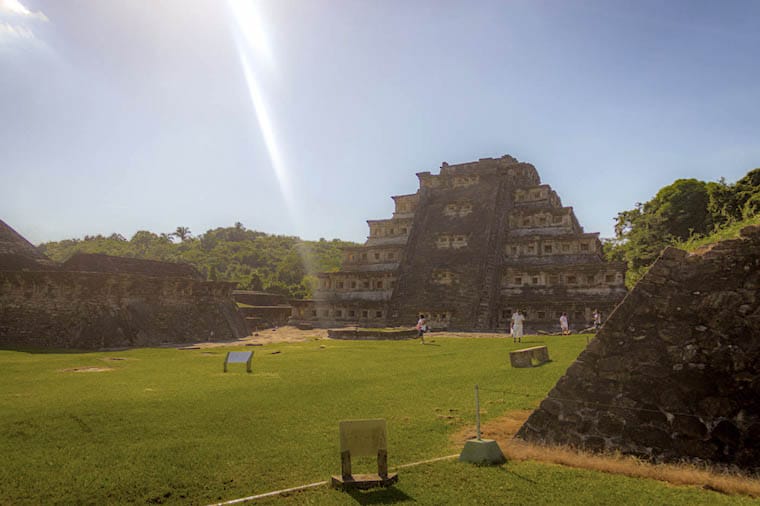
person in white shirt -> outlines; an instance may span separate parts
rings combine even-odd
[[[420,314],[420,316],[416,326],[416,328],[418,332],[418,336],[421,340],[421,344],[424,344],[424,334],[427,330],[426,319],[424,314]]]
[[[512,332],[513,342],[521,342],[521,338],[523,335],[523,323],[525,318],[521,311],[517,310],[513,314],[511,318],[512,324]]]
[[[567,313],[563,312],[560,317],[559,319],[562,335],[569,335],[570,333],[568,320]]]

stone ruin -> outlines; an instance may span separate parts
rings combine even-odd
[[[198,272],[190,265],[79,253],[60,265],[47,258],[4,222],[0,220],[0,348],[32,348],[87,349],[160,345],[166,343],[186,343],[213,340],[226,341],[245,337],[249,332],[230,295],[235,283],[204,281]]]
[[[742,229],[741,238],[722,242],[691,254],[672,248],[666,249],[645,276],[619,305],[593,341],[571,366],[521,428],[516,436],[533,442],[568,445],[589,450],[618,451],[660,462],[688,460],[734,466],[753,472],[760,470],[760,225]]]
[[[456,165],[443,164],[439,174],[418,173],[419,189],[413,194],[394,196],[395,211],[390,219],[368,221],[370,235],[364,245],[345,249],[340,271],[319,274],[320,285],[312,300],[294,301],[292,323],[320,326],[363,326],[414,325],[420,312],[426,314],[432,329],[469,330],[505,329],[515,308],[527,312],[526,332],[559,330],[558,318],[567,311],[573,329],[587,328],[595,308],[608,315],[625,295],[625,263],[605,262],[598,233],[585,233],[571,207],[563,206],[557,193],[547,184],[542,184],[535,167],[507,155],[497,159],[488,158]]]
[[[61,269],[68,271],[96,272],[126,274],[134,274],[157,277],[174,277],[189,278],[198,281],[205,281],[204,277],[196,268],[189,264],[112,256],[104,254],[83,253],[77,252],[61,264]]]
[[[244,317],[249,330],[252,332],[276,326],[286,325],[292,312],[292,307],[289,303],[287,297],[283,295],[268,292],[244,290],[232,290],[232,298],[239,304],[238,312]]]
[[[59,266],[54,262],[42,254],[29,242],[4,222],[0,219],[0,271],[48,270],[56,270]]]

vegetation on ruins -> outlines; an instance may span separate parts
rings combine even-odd
[[[739,238],[741,230],[745,227],[753,225],[760,225],[760,213],[749,218],[728,224],[705,236],[695,235],[684,241],[679,241],[674,244],[677,248],[692,252],[705,246],[713,244],[722,241]]]
[[[210,280],[238,282],[238,289],[263,290],[296,298],[309,297],[316,283],[315,273],[338,270],[342,259],[341,252],[343,247],[356,245],[356,243],[337,240],[304,241],[297,237],[268,234],[247,229],[239,222],[232,227],[221,227],[193,237],[188,227],[177,227],[175,232],[158,234],[147,231],[138,231],[129,240],[119,234],[88,236],[81,240],[75,239],[44,243],[39,246],[40,251],[52,259],[61,262],[78,252],[95,253],[154,260],[187,262],[193,265]]]
[[[0,454],[0,504],[208,504],[329,479],[340,467],[338,421],[346,419],[383,417],[388,421],[390,467],[460,453],[459,433],[474,431],[473,385],[479,383],[482,421],[485,425],[510,412],[535,408],[585,345],[587,336],[529,336],[519,345],[499,339],[435,337],[435,345],[420,346],[418,341],[309,341],[295,344],[271,343],[256,347],[251,375],[241,366],[222,373],[224,354],[241,346],[183,350],[162,348],[86,353],[34,353],[0,350],[0,384],[5,385],[0,400]],[[324,487],[280,498],[268,504],[347,504],[368,503],[433,504],[566,504],[631,503],[631,498],[644,498],[650,504],[753,504],[750,498],[724,495],[697,487],[676,487],[655,481],[540,463],[531,458],[527,461],[513,460],[501,467],[479,467],[451,460],[403,468],[397,487],[356,496]],[[508,350],[539,344],[550,345],[552,362],[533,369],[512,369],[507,362]],[[368,472],[376,463],[370,458],[355,462],[355,472]]]
[[[665,246],[682,244],[688,241],[697,241],[716,232],[720,237],[723,230],[739,229],[736,224],[744,221],[752,222],[755,217],[760,216],[760,168],[753,170],[731,185],[721,178],[718,182],[706,182],[695,179],[680,179],[663,188],[649,201],[637,204],[635,208],[618,213],[615,229],[616,238],[605,243],[606,256],[611,260],[626,261],[628,265],[626,284],[630,288],[643,276]]]

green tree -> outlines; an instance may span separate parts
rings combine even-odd
[[[664,187],[647,203],[636,203],[636,208],[618,213],[615,226],[615,240],[605,246],[607,258],[611,260],[621,260],[628,262],[627,283],[630,287],[643,275],[665,246],[675,241],[688,239],[692,234],[704,234],[712,229],[713,218],[709,209],[710,197],[707,184],[695,179],[680,179],[669,185]]]
[[[175,244],[172,240],[176,233],[158,235],[148,231],[139,231],[128,241],[118,234],[107,236],[87,236],[86,240],[75,239],[42,244],[39,249],[55,261],[63,261],[76,252],[95,253],[168,261],[182,261],[192,264],[208,279],[236,282],[240,288],[255,290],[270,289],[287,296],[297,298],[309,297],[313,292],[313,287],[304,265],[308,265],[311,273],[336,270],[340,266],[343,247],[357,244],[338,240],[328,241],[302,241],[297,237],[273,235],[247,229],[238,221],[233,227],[222,227],[207,231],[194,238],[186,227],[177,227],[186,231],[185,239]]]
[[[760,213],[760,167],[751,171],[737,182],[734,187],[734,191],[736,195],[736,205],[741,211],[741,218],[749,218]]]
[[[175,230],[176,231],[171,234],[172,235],[178,238],[183,242],[187,239],[191,237],[191,232],[189,228],[187,227],[182,226],[178,226]]]

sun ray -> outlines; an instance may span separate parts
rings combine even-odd
[[[277,179],[281,195],[286,204],[291,219],[300,237],[305,232],[294,193],[290,174],[277,141],[276,129],[273,123],[261,84],[261,73],[266,72],[272,73],[275,68],[274,58],[266,34],[265,25],[254,1],[238,0],[228,0],[229,9],[233,21],[233,32],[239,59],[256,119],[274,172]],[[305,253],[299,248],[299,253],[306,272],[311,274],[318,271]]]

